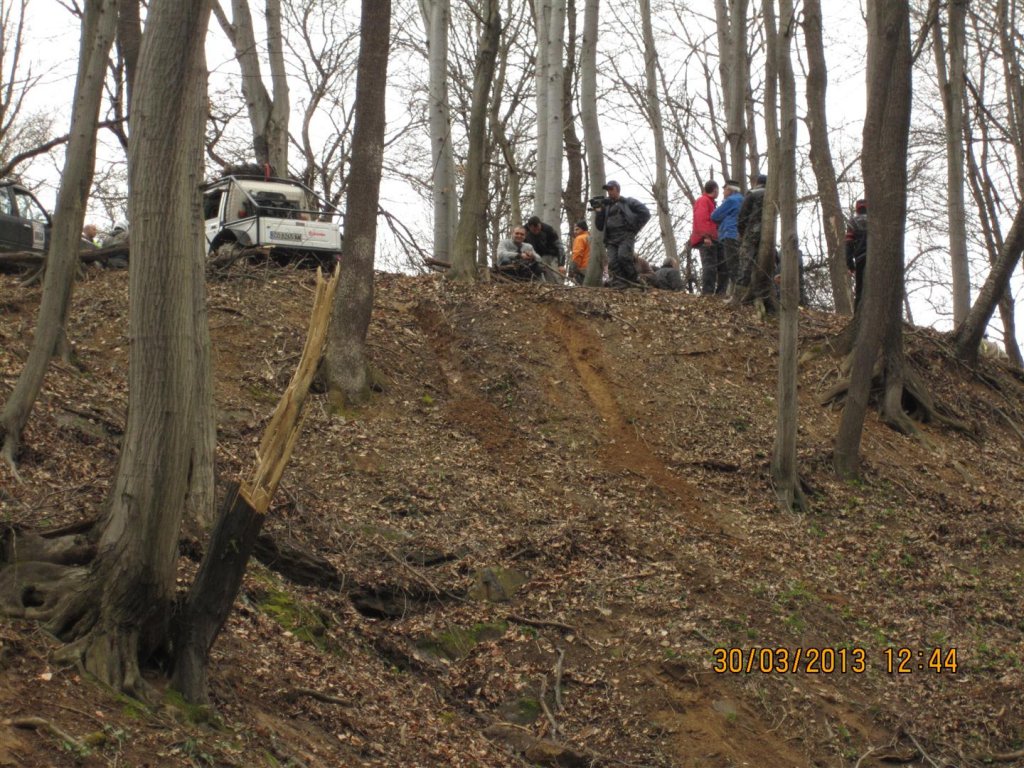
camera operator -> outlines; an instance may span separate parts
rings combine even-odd
[[[624,287],[637,284],[638,280],[634,252],[636,235],[650,219],[651,215],[647,207],[636,199],[621,196],[621,188],[617,181],[611,180],[602,187],[609,195],[602,200],[594,198],[591,202],[596,212],[596,228],[604,233],[604,241],[608,255],[608,264],[612,287]]]

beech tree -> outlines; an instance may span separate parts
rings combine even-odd
[[[0,586],[9,612],[45,621],[49,631],[68,643],[60,658],[76,660],[100,681],[119,690],[144,695],[147,687],[139,668],[167,641],[175,583],[179,530],[189,491],[193,459],[197,376],[207,375],[196,349],[208,343],[206,327],[197,325],[204,293],[205,255],[200,194],[205,113],[205,39],[209,10],[208,0],[151,0],[140,54],[129,148],[131,218],[133,222],[129,298],[129,403],[122,453],[108,499],[106,517],[95,543],[95,555],[89,568],[58,565],[60,552],[81,544],[76,540],[48,539],[34,562],[20,562],[0,573]],[[35,596],[29,605],[23,602],[29,593]]]
[[[371,378],[365,352],[365,342],[373,305],[377,221],[385,126],[385,87],[390,49],[391,0],[362,0],[360,27],[360,47],[356,91],[352,165],[347,187],[345,225],[345,266],[335,298],[324,366],[332,406],[336,409],[362,404],[369,399]]]
[[[908,0],[871,0],[868,5],[867,106],[863,139],[863,163],[866,200],[871,217],[862,312],[850,365],[851,375],[834,452],[834,464],[838,475],[850,477],[859,474],[860,444],[873,379],[880,366],[883,378],[882,414],[886,422],[903,431],[913,431],[902,407],[906,369],[904,364],[901,313],[904,279],[904,232],[907,192],[907,154],[911,107],[911,56]]]
[[[603,185],[605,181],[604,153],[597,110],[597,54],[600,7],[600,0],[585,0],[583,39],[581,50],[581,71],[580,110],[590,176],[590,197],[600,197],[604,195]],[[601,285],[606,251],[603,240],[603,234],[596,228],[596,214],[591,217],[591,225],[589,231],[590,254],[584,281],[585,286],[596,287]]]
[[[546,37],[546,80],[544,94],[547,100],[545,125],[539,124],[538,129],[546,132],[544,157],[538,154],[538,165],[545,168],[545,186],[538,191],[539,199],[537,203],[541,219],[559,231],[561,218],[563,144],[563,82],[564,78],[563,53],[566,6],[566,0],[547,0],[550,6],[550,19],[545,31]]]
[[[669,208],[667,169],[667,154],[660,105],[656,72],[657,66],[657,53],[652,26],[650,0],[639,0],[639,6],[644,46],[647,115],[653,137],[655,152],[655,181],[652,190],[657,210],[662,242],[666,256],[677,257],[678,251]]]
[[[805,0],[803,12],[803,28],[808,61],[806,84],[807,115],[805,120],[810,138],[809,156],[816,181],[828,259],[829,274],[835,311],[843,315],[853,315],[853,304],[844,251],[845,221],[842,210],[829,138],[826,105],[827,82],[828,76],[822,34],[823,21],[820,0]]]
[[[3,439],[2,455],[13,469],[16,464],[22,433],[40,391],[51,358],[63,347],[67,349],[65,325],[78,265],[78,255],[86,203],[93,176],[100,105],[109,53],[113,42],[118,14],[116,0],[91,0],[84,5],[78,70],[68,143],[43,286],[43,293],[30,355],[0,416],[0,433]]]
[[[214,0],[213,11],[223,31],[233,46],[241,71],[241,89],[246,102],[252,134],[253,149],[257,163],[270,165],[281,176],[288,174],[289,115],[291,110],[283,47],[281,0],[266,0],[265,9],[267,28],[267,49],[271,75],[272,95],[262,77],[254,26],[248,0],[231,0],[232,17],[230,21],[219,0]]]
[[[719,53],[719,67],[725,112],[726,133],[729,155],[728,175],[741,183],[743,189],[747,189],[745,167],[746,134],[745,115],[745,102],[749,79],[747,55],[747,16],[748,0],[715,0]]]

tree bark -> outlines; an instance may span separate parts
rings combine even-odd
[[[549,32],[551,20],[552,0],[537,0],[531,5],[535,8],[536,64],[536,118],[537,146],[535,168],[534,214],[543,217],[543,202],[547,193],[548,179],[547,163],[548,151],[547,145],[549,134],[548,96],[550,60]]]
[[[166,641],[174,584],[178,537],[193,460],[196,395],[195,381],[198,371],[195,286],[205,254],[199,188],[202,178],[202,157],[205,122],[204,79],[206,74],[204,47],[209,10],[207,0],[155,0],[151,3],[140,56],[129,152],[130,198],[133,249],[129,293],[129,332],[133,341],[130,352],[128,416],[121,457],[111,490],[106,523],[98,541],[96,559],[85,587],[70,592],[49,623],[51,630],[72,643],[63,655],[78,658],[103,684],[138,694],[146,690],[138,665]],[[179,160],[168,165],[168,156]]]
[[[715,0],[719,51],[719,69],[721,78],[725,111],[726,133],[729,155],[729,174],[731,178],[740,182],[742,189],[746,190],[745,155],[746,145],[745,100],[749,77],[747,62],[747,0]]]
[[[949,66],[946,65],[946,47],[943,41],[941,27],[937,18],[933,26],[933,44],[939,88],[941,93],[946,124],[945,136],[947,155],[947,210],[952,280],[953,312],[953,324],[956,329],[967,317],[970,307],[970,276],[967,246],[964,171],[965,164],[963,143],[964,131],[966,20],[966,0],[949,0],[948,49]]]
[[[575,223],[586,217],[586,206],[583,197],[583,147],[576,131],[574,116],[573,84],[576,78],[577,68],[576,64],[577,16],[575,0],[568,0],[566,7],[567,35],[566,60],[563,77],[563,140],[568,172],[565,189],[562,200],[570,232]]]
[[[871,0],[868,5],[868,77],[867,110],[863,138],[863,161],[866,201],[871,215],[862,316],[851,361],[851,380],[834,451],[835,470],[842,477],[856,477],[859,472],[861,439],[873,375],[881,348],[885,390],[882,402],[883,418],[898,428],[909,429],[901,404],[904,380],[901,305],[904,289],[904,230],[906,218],[907,153],[911,107],[911,53],[908,0]]]
[[[283,58],[283,39],[281,25],[280,0],[266,0],[267,29],[273,98],[267,89],[261,73],[253,22],[248,0],[232,0],[232,22],[228,21],[217,1],[214,10],[222,28],[232,44],[241,70],[242,92],[246,103],[253,136],[253,147],[256,160],[260,165],[269,163],[277,175],[287,176],[289,96]]]
[[[955,350],[958,358],[969,365],[976,365],[980,344],[993,313],[1024,251],[1024,206],[1018,209],[1013,223],[997,259],[968,316],[955,333]]]
[[[605,171],[602,140],[597,110],[596,59],[599,29],[600,0],[586,0],[585,5],[583,40],[581,51],[581,72],[580,111],[590,177],[590,197],[604,196]],[[584,281],[585,286],[596,287],[601,285],[606,251],[602,234],[596,227],[596,215],[592,215],[589,233],[590,255]]]
[[[781,117],[778,182],[782,238],[781,291],[779,330],[779,361],[777,430],[772,462],[773,481],[780,510],[790,512],[805,507],[797,466],[797,431],[798,417],[797,374],[799,307],[799,246],[797,230],[796,155],[797,133],[796,90],[791,58],[791,48],[796,22],[793,10],[793,0],[779,0],[781,32],[774,41],[767,42],[777,48]]]
[[[657,53],[651,17],[650,0],[639,0],[645,59],[646,91],[647,110],[654,141],[655,153],[655,181],[652,191],[656,204],[662,243],[666,256],[675,258],[679,255],[668,203],[667,154],[660,104],[656,71],[657,65]]]
[[[546,178],[540,216],[541,220],[560,230],[563,168],[563,89],[564,73],[563,54],[566,7],[566,0],[551,0],[550,22],[547,29],[548,43],[547,47],[548,81],[546,89],[547,103],[547,136],[545,144],[546,156],[538,161],[545,166]]]
[[[487,0],[486,13],[478,47],[471,106],[465,179],[451,270],[447,273],[452,280],[471,281],[476,279],[476,237],[481,222],[485,220],[487,199],[484,161],[485,155],[487,104],[495,67],[501,25],[498,4],[498,0]]]
[[[86,203],[93,179],[98,123],[107,63],[116,30],[117,13],[115,0],[89,0],[84,7],[79,62],[68,143],[56,208],[42,296],[33,343],[28,359],[0,416],[0,435],[3,439],[2,455],[11,466],[15,466],[23,430],[40,391],[50,361],[66,333],[65,325],[73,290]]]
[[[367,402],[370,395],[370,376],[365,354],[365,342],[372,312],[374,293],[374,264],[380,184],[382,169],[385,126],[385,87],[390,47],[391,0],[361,0],[360,45],[357,73],[352,161],[347,185],[344,235],[345,269],[336,295],[325,363],[331,406],[337,411]]]
[[[448,37],[450,25],[450,0],[421,0],[420,6],[426,28],[429,62],[428,111],[432,161],[434,257],[449,262],[454,241],[456,216],[456,198],[455,167],[451,139],[450,109],[448,93]]]
[[[853,315],[853,305],[844,249],[845,224],[829,141],[826,110],[827,68],[822,37],[822,16],[820,0],[804,0],[803,27],[808,60],[806,91],[807,111],[806,122],[810,139],[810,158],[816,181],[828,256],[829,273],[835,311],[842,315]]]

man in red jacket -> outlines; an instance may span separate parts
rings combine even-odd
[[[690,248],[699,248],[702,273],[701,294],[725,294],[728,284],[728,271],[721,245],[718,240],[718,226],[710,217],[715,208],[719,189],[717,182],[712,180],[705,183],[704,192],[693,204],[693,230],[689,242]]]

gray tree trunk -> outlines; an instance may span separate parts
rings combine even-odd
[[[580,112],[590,176],[590,196],[597,197],[604,195],[605,171],[602,140],[597,110],[596,63],[600,7],[600,0],[586,0],[581,58]],[[596,229],[595,216],[591,216],[591,224],[589,232],[590,255],[584,285],[592,287],[601,286],[606,251],[602,234]]]
[[[904,235],[907,201],[907,155],[911,106],[911,57],[908,0],[870,0],[868,5],[867,106],[863,139],[863,163],[866,201],[872,216],[861,317],[852,357],[850,383],[834,451],[834,462],[837,475],[854,478],[859,472],[861,438],[875,366],[881,349],[884,375],[883,417],[895,426],[907,422],[901,406],[904,380],[901,304],[904,291]]]
[[[808,60],[806,91],[807,111],[806,122],[810,139],[810,158],[816,181],[828,256],[829,273],[835,310],[838,314],[853,315],[853,305],[844,249],[845,225],[829,141],[826,110],[827,71],[822,35],[822,16],[820,0],[804,0],[803,27]]]
[[[253,138],[253,145],[256,161],[261,164],[269,163],[277,174],[287,176],[289,96],[283,57],[283,40],[281,22],[280,0],[266,0],[267,29],[271,76],[272,98],[264,82],[260,68],[258,47],[248,0],[231,0],[232,20],[228,20],[218,0],[214,4],[214,12],[222,28],[232,45],[241,70],[243,96],[246,102]]]
[[[797,230],[796,154],[797,134],[796,91],[791,56],[791,47],[796,23],[793,10],[793,0],[779,0],[781,32],[775,41],[769,40],[769,44],[777,47],[781,117],[778,177],[782,245],[781,258],[781,293],[779,327],[779,361],[777,430],[772,463],[773,478],[778,504],[783,511],[791,512],[805,505],[797,469],[798,381],[799,267],[799,246]]]
[[[206,115],[203,84],[206,74],[204,47],[209,11],[208,0],[152,0],[141,50],[129,147],[130,219],[133,225],[129,299],[129,406],[122,452],[109,497],[109,509],[87,588],[70,594],[49,627],[65,639],[76,641],[65,650],[104,684],[138,694],[146,689],[138,667],[166,638],[174,593],[178,538],[193,462],[197,375],[202,377],[196,352],[199,341],[196,280],[204,273],[196,267],[205,259],[199,186],[202,180],[203,141]]]
[[[947,210],[952,278],[953,322],[955,329],[965,320],[970,310],[970,276],[967,247],[964,168],[965,164],[963,141],[964,133],[965,54],[966,44],[965,24],[967,0],[949,0],[948,51],[949,64],[947,69],[946,57],[947,53],[938,19],[933,26],[933,46],[939,87],[941,92],[946,124],[947,174]]]
[[[40,306],[33,343],[28,359],[0,416],[0,435],[3,439],[2,455],[11,466],[15,466],[23,430],[40,391],[50,361],[64,337],[66,320],[72,296],[86,203],[93,179],[98,121],[108,58],[115,34],[118,15],[116,0],[89,0],[84,7],[79,62],[68,143],[55,214]]]
[[[563,168],[563,144],[564,122],[563,118],[564,46],[564,37],[566,6],[565,0],[551,0],[550,22],[547,31],[548,38],[547,51],[547,135],[545,143],[546,156],[542,160],[545,169],[546,177],[540,215],[542,220],[554,227],[556,231],[560,229]]]
[[[576,78],[577,26],[576,0],[568,0],[566,7],[567,40],[566,57],[563,78],[563,140],[568,172],[562,201],[571,233],[574,224],[586,217],[586,209],[583,194],[584,175],[583,170],[583,147],[576,131],[574,116],[573,86]]]
[[[385,88],[390,47],[391,0],[362,0],[359,57],[357,71],[352,163],[347,187],[345,215],[345,265],[334,301],[325,359],[325,369],[331,405],[337,411],[367,402],[370,395],[370,374],[365,352],[365,342],[373,307],[374,289],[374,261],[385,127]]]
[[[448,91],[448,39],[450,24],[450,0],[420,0],[420,7],[426,29],[429,62],[428,109],[430,138],[432,154],[432,190],[434,211],[433,230],[434,236],[433,257],[450,262],[454,239],[457,214],[455,168],[451,137],[450,109]]]
[[[552,0],[538,0],[534,3],[535,11],[536,59],[536,115],[537,149],[535,167],[534,215],[543,216],[543,204],[547,193],[548,179],[547,159],[548,155],[549,119],[548,111],[549,105],[548,89],[550,64],[549,55],[549,34],[551,19]]]
[[[746,140],[745,101],[749,78],[747,63],[747,0],[715,0],[719,52],[719,68],[722,86],[725,112],[726,133],[729,155],[729,176],[741,183],[743,189],[747,189],[745,166]]]
[[[677,258],[679,254],[668,204],[667,152],[660,106],[660,97],[656,72],[657,66],[657,53],[652,26],[650,0],[639,0],[643,40],[644,40],[646,87],[648,117],[653,135],[655,151],[655,182],[652,190],[657,209],[661,237],[666,256]]]

